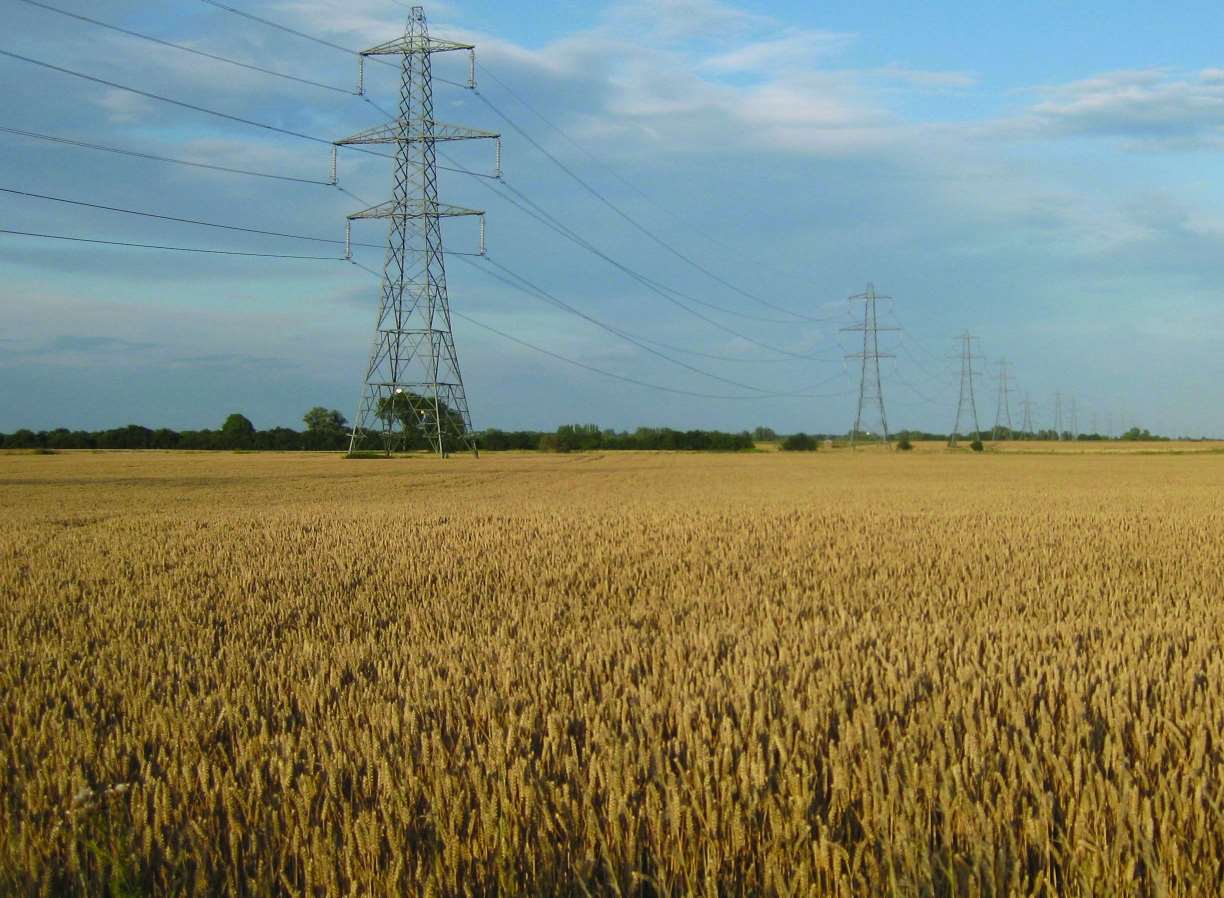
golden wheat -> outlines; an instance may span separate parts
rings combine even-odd
[[[864,454],[620,455],[361,462],[316,456],[93,454],[0,457],[0,796],[0,889],[16,894],[301,895],[1094,895],[1213,896],[1224,880],[1224,656],[1224,458],[1217,456],[989,456]]]

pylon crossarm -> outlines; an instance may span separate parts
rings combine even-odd
[[[475,216],[483,216],[485,212],[443,203],[432,204],[428,207],[418,199],[413,199],[399,205],[394,201],[388,201],[347,216],[348,221],[367,219],[386,219],[395,218],[403,220],[426,218],[441,218]]]
[[[405,133],[398,122],[390,122],[369,128],[343,139],[334,141],[335,146],[375,144],[409,143],[418,142],[430,139],[436,142],[481,139],[500,139],[499,133],[434,121],[428,133],[421,130]]]
[[[475,50],[475,45],[435,38],[419,34],[409,34],[361,51],[359,55],[363,57],[445,52],[466,50],[471,51]]]

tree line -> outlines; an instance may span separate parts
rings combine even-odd
[[[134,424],[100,431],[58,429],[39,431],[24,429],[0,436],[0,448],[33,450],[100,449],[264,450],[269,451],[346,451],[349,447],[349,424],[341,412],[316,406],[303,415],[303,430],[280,427],[259,430],[241,413],[230,414],[218,429],[187,430],[153,429]],[[814,451],[827,441],[842,444],[849,434],[780,434],[768,427],[758,427],[751,431],[680,430],[664,427],[641,427],[629,432],[605,429],[593,424],[573,424],[548,431],[488,429],[471,434],[482,451],[532,450],[558,452],[621,450],[749,451],[762,442],[774,442],[784,451]],[[407,432],[404,448],[423,449],[429,444],[412,424],[408,409],[389,402],[383,417],[394,416]],[[1003,439],[1102,441],[1114,438],[1096,434],[1061,434],[1046,429],[1035,433],[1007,432],[999,435]],[[916,441],[945,441],[949,435],[908,430],[893,435],[898,445],[903,448]],[[1135,426],[1117,438],[1124,441],[1153,441],[1169,439]],[[870,433],[857,435],[863,443],[874,439]]]

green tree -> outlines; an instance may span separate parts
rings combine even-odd
[[[250,448],[254,442],[255,428],[251,421],[240,413],[232,413],[226,419],[221,428],[221,435],[222,441],[226,448]]]
[[[335,409],[329,410],[321,406],[317,406],[312,408],[304,414],[303,421],[309,433],[334,434],[342,432],[347,424],[347,420],[341,412]]]
[[[818,441],[805,433],[800,432],[786,437],[781,444],[782,451],[816,451],[818,447]]]
[[[403,449],[425,448],[429,446],[427,435],[421,425],[421,421],[433,422],[435,415],[435,400],[410,391],[399,391],[394,394],[379,399],[374,413],[385,423],[398,422],[404,431]],[[437,399],[436,408],[444,438],[465,434],[466,427],[462,414],[450,409],[445,402]],[[431,425],[428,430],[434,431]]]

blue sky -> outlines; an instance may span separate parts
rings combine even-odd
[[[988,427],[996,415],[998,361],[1011,361],[1014,423],[1028,394],[1038,424],[1049,426],[1056,392],[1077,403],[1080,430],[1135,424],[1182,435],[1224,434],[1222,391],[1224,60],[1217,47],[1224,13],[1217,4],[743,3],[684,0],[518,4],[453,0],[426,7],[434,34],[477,43],[482,96],[636,221],[717,277],[684,263],[596,200],[467,91],[437,85],[438,118],[503,132],[505,181],[625,266],[720,309],[701,321],[541,225],[470,177],[443,172],[442,199],[488,211],[489,258],[612,326],[685,351],[666,353],[721,380],[670,363],[490,278],[491,262],[449,261],[451,308],[489,326],[597,368],[685,391],[749,398],[698,398],[637,387],[562,363],[459,318],[456,339],[476,427],[543,428],[566,422],[823,431],[849,427],[857,383],[848,297],[872,282],[893,300],[880,304],[884,335],[883,385],[891,426],[948,430],[957,407],[956,334],[967,328],[980,338],[979,418]],[[377,281],[342,261],[251,259],[96,246],[0,234],[0,427],[214,426],[236,409],[262,427],[295,424],[316,403],[354,414],[377,301]],[[331,187],[235,175],[120,156],[0,132],[0,187],[245,227],[337,239],[359,201]],[[379,122],[381,114],[357,97],[238,69],[92,26],[17,0],[1,0],[6,23],[0,48],[119,83],[330,140]],[[231,167],[326,181],[328,147],[175,107],[0,56],[0,126]],[[356,78],[354,58],[195,1],[39,0],[116,25],[346,89]],[[21,231],[254,252],[334,256],[337,246],[156,221],[0,193],[0,227]],[[226,0],[230,5],[350,47],[371,46],[402,31],[407,7],[394,0]],[[386,160],[342,154],[339,184],[363,200],[380,201],[391,188]],[[489,147],[475,144],[447,151],[459,165],[489,171]],[[370,98],[391,105],[395,73],[371,66]],[[446,226],[448,248],[472,249],[476,230],[462,221]],[[460,80],[461,61],[444,60],[435,73]],[[358,248],[360,261],[379,268],[381,251]],[[745,294],[818,320],[781,315]],[[379,243],[383,232],[368,224],[356,239]]]

